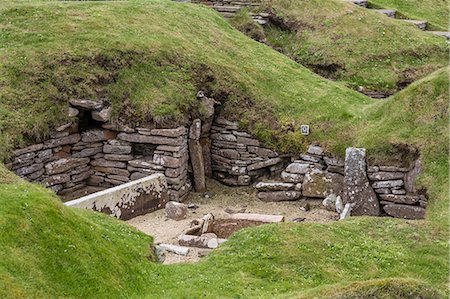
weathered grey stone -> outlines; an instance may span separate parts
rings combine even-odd
[[[239,136],[237,138],[237,143],[246,145],[255,146],[260,146],[260,144],[259,140],[252,138],[250,138]]]
[[[329,173],[318,170],[312,170],[305,175],[303,182],[303,194],[305,197],[322,198],[326,198],[328,195],[333,194],[338,195],[342,194],[343,188],[343,176],[338,174],[333,173]]]
[[[403,204],[411,204],[409,205],[415,204],[420,200],[420,196],[408,195],[399,195],[391,194],[388,194],[384,195],[380,195],[380,198],[385,201],[388,201]]]
[[[232,166],[230,171],[229,172],[230,174],[237,175],[243,175],[247,174],[247,168],[242,166]]]
[[[344,211],[344,207],[345,207],[342,199],[341,196],[337,196],[335,204],[336,212],[338,212],[340,214]]]
[[[182,161],[184,160],[180,158],[176,158],[158,154],[155,154],[153,157],[153,162],[154,164],[164,166],[164,167],[175,168],[181,167],[185,161]]]
[[[71,105],[76,107],[85,109],[90,110],[98,110],[102,108],[103,104],[104,103],[94,101],[92,100],[81,100],[73,99],[69,101]]]
[[[216,134],[211,134],[211,138],[214,140],[222,141],[227,142],[237,142],[237,137],[235,135],[231,134],[226,134],[214,133]]]
[[[238,123],[236,122],[230,121],[225,119],[221,117],[218,117],[216,120],[216,124],[222,127],[224,127],[230,130],[238,130]]]
[[[112,111],[112,107],[105,107],[99,111],[92,111],[91,114],[93,119],[97,121],[103,122],[107,122],[110,119]]]
[[[116,133],[108,130],[103,130],[93,129],[95,130],[90,130],[82,133],[81,136],[81,140],[84,142],[98,142],[116,138]]]
[[[88,158],[63,158],[58,160],[49,163],[45,165],[46,173],[50,175],[62,173],[77,167],[79,166],[86,165],[89,163],[90,159]]]
[[[174,138],[159,136],[151,136],[143,135],[135,133],[119,133],[117,137],[118,139],[134,143],[145,143],[163,145],[170,145],[177,146],[181,144],[183,139],[179,138]]]
[[[399,195],[405,195],[407,193],[405,189],[393,189],[392,192],[392,194]]]
[[[311,170],[311,165],[302,163],[295,162],[288,165],[285,171],[290,173],[299,174],[305,174],[309,171]]]
[[[236,150],[232,149],[222,149],[224,150],[219,150],[218,153],[219,155],[229,159],[235,160],[239,159],[240,155],[239,154]]]
[[[330,166],[344,167],[344,161],[340,159],[325,156],[324,158],[323,158],[326,164]]]
[[[118,161],[112,161],[101,158],[100,159],[96,159],[92,161],[91,160],[91,165],[94,166],[106,167],[117,168],[126,168],[126,163]]]
[[[367,172],[370,173],[379,172],[380,170],[378,166],[368,166],[367,168]]]
[[[159,150],[169,152],[179,152],[185,150],[185,147],[177,146],[162,145],[158,145],[156,149]]]
[[[87,171],[91,169],[90,165],[82,165],[80,166],[79,166],[73,169],[68,172],[69,175],[76,175]]]
[[[301,192],[295,191],[274,191],[270,192],[259,192],[257,195],[258,198],[263,201],[270,202],[286,201],[295,200],[299,199],[302,195]]]
[[[401,167],[393,166],[379,166],[380,171],[389,172],[407,172],[408,170],[409,169]]]
[[[129,171],[125,169],[121,169],[117,168],[107,167],[96,166],[95,165],[94,170],[98,172],[102,172],[108,174],[118,175],[123,176],[129,176],[130,174],[130,172]]]
[[[71,181],[76,182],[78,182],[86,180],[91,176],[94,175],[94,170],[88,170],[88,171],[75,175],[74,174],[71,178]]]
[[[352,205],[350,203],[346,203],[343,210],[340,215],[340,219],[338,220],[343,220],[351,216],[352,210]]]
[[[120,181],[124,183],[130,181],[130,178],[126,176],[114,175],[108,175],[107,177],[110,179],[117,180],[115,181]]]
[[[168,199],[167,189],[167,185],[163,175],[154,175],[141,180],[126,183],[116,187],[89,195],[82,198],[65,203],[65,205],[77,208],[93,209],[107,213],[123,220],[127,220],[134,217],[151,212],[164,206]]]
[[[34,162],[34,158],[36,157],[36,153],[34,152],[29,152],[16,157],[12,160],[13,169],[15,169],[30,165],[31,164]]]
[[[378,216],[380,213],[380,209],[379,202],[375,193],[371,187],[366,172],[366,150],[362,148],[347,148],[346,153],[344,173],[345,173],[344,180],[344,186],[343,199],[344,203],[350,203],[353,205],[352,210],[352,214],[357,216],[360,215],[365,215]],[[382,186],[375,188],[384,188]]]
[[[94,175],[90,177],[89,178],[87,182],[88,185],[93,186],[98,186],[104,182],[104,178],[100,176]]]
[[[167,137],[173,138],[180,137],[187,134],[188,132],[187,128],[183,127],[177,127],[179,128],[171,129],[152,129],[151,132],[152,135]]]
[[[405,175],[405,188],[407,192],[409,192],[413,193],[417,191],[414,185],[417,178],[421,172],[422,168],[422,163],[420,158],[415,161],[415,162],[412,169]]]
[[[379,181],[394,180],[399,179],[403,179],[405,175],[403,172],[373,172],[375,173],[370,173],[368,174],[368,178],[371,180]]]
[[[132,180],[137,180],[151,175],[155,173],[157,172],[155,172],[150,174],[150,173],[135,172],[131,174],[130,179],[130,180],[134,181]]]
[[[189,131],[189,139],[195,140],[199,140],[201,135],[202,128],[201,121],[200,119],[195,119],[192,124]]]
[[[260,182],[254,187],[259,191],[285,191],[294,189],[295,185],[296,184],[291,183],[275,182]]]
[[[28,147],[16,150],[13,153],[13,155],[18,156],[28,153],[38,151],[42,149],[44,145],[41,142],[40,144],[36,144],[29,146]]]
[[[106,160],[117,161],[129,161],[133,159],[133,156],[131,155],[113,154],[105,154],[104,157]]]
[[[194,187],[197,192],[202,192],[206,190],[205,171],[203,157],[202,149],[200,143],[196,137],[198,132],[198,137],[200,137],[201,126],[199,126],[197,133],[193,133],[195,138],[189,140],[188,145],[189,145],[189,149],[192,168],[193,173],[194,177]]]
[[[283,171],[281,174],[281,180],[282,178],[283,182],[292,183],[302,183],[304,178],[304,175],[300,174],[294,174]]]
[[[385,205],[383,208],[386,213],[390,216],[397,218],[408,219],[424,219],[425,217],[425,209],[421,207],[415,206],[397,204],[393,204],[391,205]]]
[[[327,169],[328,172],[338,173],[344,175],[344,167],[334,166],[328,166]]]
[[[390,194],[391,192],[392,191],[388,188],[381,188],[377,189],[374,189],[375,193],[380,194]]]
[[[247,169],[250,171],[251,171],[264,168],[267,167],[277,164],[283,161],[281,158],[277,157],[278,158],[274,158],[259,162],[249,165]]]
[[[132,150],[131,146],[127,145],[113,145],[107,144],[103,146],[103,152],[107,154],[130,154]]]
[[[373,183],[372,186],[372,187],[376,189],[383,188],[389,188],[402,187],[404,184],[403,180],[390,180],[388,181],[378,181]]]
[[[86,183],[85,182],[81,182],[81,183],[75,185],[71,187],[65,188],[59,191],[58,194],[61,196],[71,195],[73,193],[86,187]]]
[[[307,153],[313,155],[322,156],[324,152],[322,148],[320,146],[310,145],[308,148]]]
[[[270,158],[274,158],[278,156],[279,156],[279,154],[269,149],[253,146],[248,146],[248,151],[249,153],[253,153],[261,157],[266,159]]]
[[[300,158],[305,161],[309,161],[315,163],[316,163],[320,162],[320,158],[315,157],[310,155],[302,154],[300,154]]]
[[[237,184],[240,186],[247,186],[251,184],[251,177],[248,175],[241,175],[239,176],[238,176],[237,180]]]
[[[69,132],[67,131],[63,131],[65,132],[58,131],[67,126],[67,124],[60,127],[56,128],[57,132],[51,132],[50,134],[50,138],[55,138],[53,139],[61,138],[69,136]],[[71,124],[69,123],[68,125],[70,126]]]
[[[44,183],[46,187],[48,187],[56,185],[65,183],[70,181],[70,176],[67,174],[57,174],[44,179],[43,182]]]
[[[68,116],[71,117],[75,117],[79,115],[79,110],[75,108],[69,107],[68,112]]]
[[[71,157],[78,158],[90,157],[102,152],[102,147],[99,147],[95,148],[86,148],[80,151],[81,152],[73,153]]]
[[[28,179],[32,181],[39,179],[45,172],[45,169],[43,168],[39,170],[32,173],[28,175],[27,176]]]
[[[336,211],[336,204],[337,196],[334,194],[329,194],[322,202],[322,204],[327,210],[332,211]]]
[[[187,218],[186,217],[188,210],[187,205],[185,204],[172,201],[170,201],[166,204],[165,209],[166,217],[177,221]]]
[[[71,144],[74,144],[80,141],[81,137],[80,134],[73,134],[62,138],[56,139],[51,139],[44,142],[45,149],[46,148],[54,148],[60,146]]]

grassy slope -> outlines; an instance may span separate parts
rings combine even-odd
[[[275,14],[281,18],[291,30],[286,32],[271,26],[265,31],[269,42],[297,61],[312,68],[327,77],[335,79],[354,88],[361,86],[368,90],[392,92],[397,91],[397,85],[403,81],[414,80],[425,76],[440,67],[447,65],[447,48],[446,40],[421,31],[412,25],[389,18],[376,12],[361,8],[341,0],[277,0],[267,1],[267,6],[272,8]]]
[[[370,0],[370,4],[376,6],[388,9],[395,9],[403,16],[408,18],[424,20],[428,21],[432,29],[448,31],[448,26],[449,4],[447,0]]]
[[[267,47],[249,39],[234,29],[216,13],[197,5],[189,5],[164,1],[135,2],[60,2],[2,3],[0,49],[0,96],[0,156],[4,156],[6,150],[24,143],[23,138],[45,135],[51,126],[63,122],[69,98],[105,99],[113,105],[116,114],[139,123],[155,121],[172,126],[189,121],[190,113],[194,117],[202,111],[194,96],[199,88],[205,89],[209,95],[225,102],[224,107],[228,114],[241,119],[267,119],[280,129],[293,117],[302,118],[302,122],[322,124],[324,118],[331,125],[355,116],[355,112],[373,101],[343,87],[323,79]],[[300,134],[296,138],[301,147]]]
[[[1,182],[0,189],[0,296],[27,297],[44,295],[82,297],[201,297],[265,297],[330,296],[335,293],[372,292],[421,294],[430,298],[438,297],[427,287],[445,290],[448,270],[448,135],[433,132],[447,132],[448,70],[442,70],[408,88],[386,102],[374,102],[332,83],[328,83],[268,48],[251,41],[232,29],[216,15],[202,8],[162,2],[144,4],[118,3],[105,5],[101,3],[75,3],[27,5],[3,14],[2,24],[14,38],[1,35],[7,46],[0,49],[2,54],[1,83],[9,89],[1,94],[2,146],[7,145],[13,136],[30,129],[39,121],[51,116],[47,111],[50,99],[57,107],[64,105],[66,98],[24,98],[24,104],[12,101],[14,93],[28,92],[33,88],[48,86],[31,80],[21,69],[5,62],[12,56],[17,63],[21,53],[37,58],[31,73],[54,79],[46,68],[39,65],[46,51],[50,52],[50,61],[70,49],[71,55],[85,56],[82,50],[96,44],[95,50],[107,56],[112,47],[144,51],[147,58],[156,59],[158,68],[171,69],[170,73],[147,73],[142,61],[120,74],[130,86],[151,86],[143,93],[131,93],[132,103],[151,110],[169,102],[170,91],[174,88],[184,96],[195,94],[187,67],[197,59],[206,63],[210,73],[220,80],[210,86],[211,91],[233,90],[235,97],[229,97],[224,110],[231,110],[231,104],[243,105],[239,100],[246,95],[250,108],[242,116],[243,122],[256,120],[248,125],[264,139],[275,142],[270,133],[277,132],[282,145],[290,146],[290,141],[301,144],[319,140],[331,151],[341,152],[347,145],[367,146],[375,160],[386,160],[395,153],[392,144],[403,142],[415,144],[423,151],[425,169],[421,182],[429,188],[431,203],[426,221],[412,222],[390,219],[359,218],[330,225],[296,224],[263,227],[241,232],[204,262],[194,265],[180,265],[167,267],[145,262],[150,239],[102,215],[65,209],[47,190],[18,181],[0,167]],[[283,128],[305,122],[313,124],[313,134],[305,139]],[[92,31],[84,32],[83,28],[99,27],[99,20],[116,24],[116,31],[105,30],[103,35]],[[63,33],[45,36],[46,29],[51,22],[68,27],[52,27],[51,32],[71,28],[73,35],[62,40]],[[40,44],[42,51],[32,46],[39,35],[27,33],[32,29],[44,36]],[[171,24],[169,16],[200,14],[204,18],[179,18]],[[119,90],[127,86],[118,81],[105,89]],[[157,52],[177,50],[176,60]],[[84,76],[92,71],[89,64],[77,73]],[[18,76],[24,82],[4,84]],[[90,88],[88,84],[72,84],[65,82],[69,86]],[[121,25],[120,17],[126,17],[130,26]],[[159,92],[159,97],[146,97],[147,93]],[[198,28],[195,37],[186,28]],[[74,43],[81,33],[85,42]],[[181,60],[186,69],[175,68]],[[240,59],[241,64],[234,64],[232,57]],[[39,26],[37,19],[49,21]],[[15,23],[7,25],[13,14]],[[50,117],[46,125],[58,120]],[[270,109],[258,111],[264,105]],[[32,81],[37,86],[26,86]],[[7,115],[16,117],[13,122]],[[67,252],[74,253],[68,259]]]

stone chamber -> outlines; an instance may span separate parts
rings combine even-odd
[[[160,128],[133,127],[122,124],[110,123],[111,109],[107,104],[86,100],[71,100],[68,112],[72,121],[55,129],[46,140],[14,151],[5,165],[19,176],[29,181],[40,183],[51,189],[65,201],[74,199],[156,174],[163,174],[167,183],[167,200],[180,202],[194,187],[197,192],[206,192],[205,178],[210,177],[230,186],[248,186],[254,184],[258,192],[257,197],[263,201],[288,201],[304,199],[325,199],[331,195],[342,197],[343,203],[351,205],[351,215],[388,216],[409,219],[420,219],[425,217],[427,198],[425,193],[414,188],[414,182],[420,171],[420,158],[407,167],[388,165],[367,165],[366,149],[348,148],[345,157],[334,157],[326,154],[319,145],[310,145],[306,153],[295,155],[285,155],[264,147],[256,138],[239,128],[238,123],[223,118],[215,112],[216,101],[199,93],[198,98],[206,108],[207,114],[201,119],[194,119],[190,127]]]

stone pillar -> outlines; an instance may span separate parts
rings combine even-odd
[[[206,187],[205,178],[205,171],[204,164],[202,147],[199,140],[201,133],[201,123],[200,119],[194,120],[189,133],[189,139],[188,143],[189,147],[190,158],[192,166],[194,178],[194,184],[196,192],[201,192],[205,191]]]
[[[352,215],[356,216],[361,215],[380,216],[380,206],[376,195],[370,184],[366,171],[367,167],[366,162],[366,150],[363,148],[347,148],[346,153],[344,172],[344,190],[343,197],[344,203],[351,203],[353,207],[352,210]]]

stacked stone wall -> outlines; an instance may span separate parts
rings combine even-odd
[[[189,156],[187,148],[187,142],[188,130],[184,127],[173,129],[127,128],[129,127],[118,128],[108,124],[106,119],[100,122],[96,128],[88,128],[83,130],[80,119],[58,128],[44,142],[14,151],[7,167],[12,170],[18,175],[30,181],[39,182],[50,188],[62,197],[71,199],[81,195],[85,192],[89,193],[119,185],[157,173],[166,175],[169,188],[169,195],[172,200],[180,200],[190,189],[190,183],[187,172]],[[107,109],[94,102],[85,101],[73,103],[69,111],[74,116],[91,113],[93,117]]]
[[[263,147],[258,140],[254,138],[249,134],[238,129],[238,123],[226,120],[222,118],[217,118],[214,122],[211,131],[211,161],[213,174],[216,179],[228,185],[235,186],[245,186],[249,185],[257,178],[266,175],[274,175],[280,172],[285,165],[286,158],[271,150]]]

